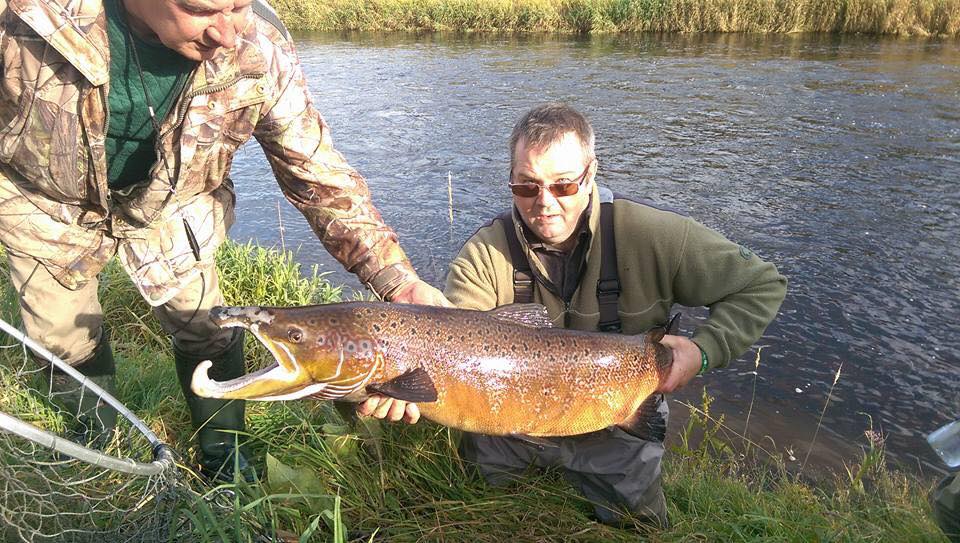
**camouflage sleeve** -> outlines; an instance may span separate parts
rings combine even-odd
[[[395,232],[385,224],[379,212],[374,206],[365,180],[333,146],[328,125],[313,105],[306,81],[291,43],[285,40],[263,48],[274,52],[274,58],[266,60],[271,72],[266,76],[274,97],[265,104],[263,115],[254,132],[265,153],[286,198],[302,212],[326,249],[350,272],[386,300],[401,287],[417,279],[417,275],[400,246]]]

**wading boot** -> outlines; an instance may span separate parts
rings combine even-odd
[[[98,449],[102,449],[108,444],[116,426],[117,411],[93,392],[85,388],[75,379],[63,372],[53,368],[52,372],[45,373],[50,379],[50,398],[69,416],[67,438],[78,443]],[[103,331],[99,342],[90,358],[72,367],[78,371],[110,394],[115,396],[115,364],[107,333]]]
[[[174,351],[177,375],[190,412],[192,425],[196,433],[199,446],[198,460],[201,474],[212,480],[223,482],[234,482],[235,473],[251,484],[256,479],[255,468],[249,463],[242,447],[236,447],[240,437],[235,434],[244,430],[245,401],[231,400],[200,398],[190,388],[193,371],[201,361],[210,360],[213,364],[209,372],[210,378],[220,381],[241,377],[245,370],[243,351],[243,331],[236,330],[230,343],[221,351],[208,356],[182,352],[175,344]]]

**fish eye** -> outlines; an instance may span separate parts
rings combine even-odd
[[[296,328],[290,328],[287,335],[290,340],[295,343],[299,343],[303,338],[303,332]]]

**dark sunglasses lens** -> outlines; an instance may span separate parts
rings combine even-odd
[[[537,184],[511,184],[510,187],[513,194],[518,196],[527,198],[536,196],[539,194],[540,188]]]
[[[561,197],[570,196],[576,194],[580,184],[576,182],[563,182],[561,183],[556,183],[549,185],[549,189],[555,197]]]

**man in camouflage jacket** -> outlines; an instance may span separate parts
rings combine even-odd
[[[115,253],[173,340],[178,372],[199,437],[201,468],[212,475],[226,462],[231,469],[235,432],[217,432],[243,429],[243,403],[228,404],[196,398],[188,389],[192,369],[201,359],[215,361],[214,377],[222,379],[242,374],[242,336],[215,328],[206,316],[209,308],[222,302],[213,258],[233,222],[235,195],[229,174],[234,152],[253,135],[263,148],[285,197],[302,212],[328,251],[383,298],[408,303],[447,303],[440,292],[419,280],[392,232],[373,205],[364,180],[333,147],[328,127],[313,105],[289,35],[271,8],[258,0],[114,0],[130,38],[164,47],[192,62],[165,115],[157,115],[149,132],[156,159],[143,178],[128,179],[118,187],[108,175],[111,157],[106,144],[111,111],[111,87],[129,92],[140,109],[154,111],[138,56],[133,53],[140,79],[114,77],[110,60],[130,52],[111,50],[106,6],[112,0],[0,0],[0,50],[3,69],[0,85],[0,239],[9,257],[12,285],[18,290],[25,332],[107,389],[113,385],[114,364],[97,297],[97,275]],[[108,407],[91,405],[64,376],[51,371],[53,390],[81,422],[79,438],[99,437],[112,428],[115,415]],[[136,96],[147,96],[139,107]]]

